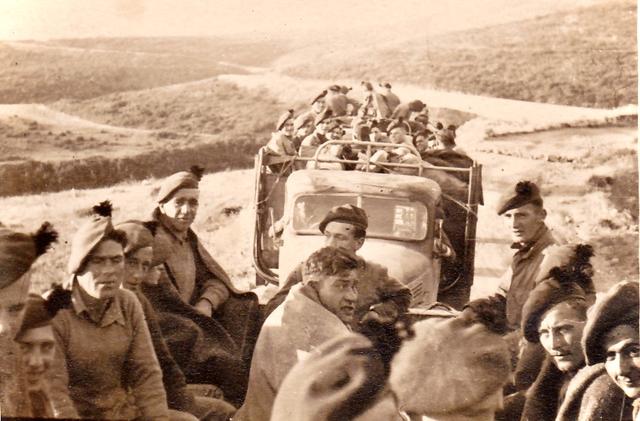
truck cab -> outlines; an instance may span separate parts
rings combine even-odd
[[[427,307],[439,300],[439,294],[450,280],[446,279],[441,258],[434,251],[436,242],[442,241],[446,225],[462,225],[462,235],[459,270],[453,276],[473,276],[473,249],[474,242],[464,240],[475,235],[476,184],[454,183],[457,189],[462,185],[465,191],[456,193],[459,198],[463,198],[462,213],[458,212],[458,221],[445,221],[450,212],[446,212],[447,200],[459,201],[451,196],[451,177],[443,178],[447,171],[461,172],[459,168],[436,167],[422,164],[397,164],[402,174],[393,171],[371,172],[369,159],[375,152],[376,143],[352,141],[328,141],[326,147],[347,144],[352,148],[367,151],[363,162],[362,154],[354,163],[364,171],[339,169],[345,162],[354,166],[353,160],[328,157],[320,147],[312,157],[273,157],[261,150],[256,157],[256,183],[253,263],[256,270],[258,284],[271,283],[280,286],[294,267],[324,245],[325,239],[319,228],[319,224],[332,207],[351,203],[364,209],[369,219],[366,241],[357,254],[365,259],[387,267],[390,275],[405,284],[413,293],[412,307]],[[466,169],[469,181],[476,182],[470,175],[479,168]],[[452,284],[462,284],[459,278]],[[395,164],[388,164],[392,171]]]

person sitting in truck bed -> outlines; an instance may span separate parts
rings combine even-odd
[[[338,85],[332,85],[326,90],[328,91],[325,100],[327,108],[331,110],[334,117],[341,117],[347,115],[348,107],[349,104],[352,104],[353,108],[359,107],[358,101],[348,97],[342,93],[342,87]]]
[[[293,142],[294,126],[294,114],[293,110],[289,110],[282,114],[279,118],[276,125],[276,132],[272,133],[272,136],[266,146],[268,152],[273,155],[282,155],[295,156],[297,152]]]
[[[388,275],[387,268],[360,258],[363,264],[361,270],[360,282],[358,284],[359,295],[357,301],[355,323],[370,311],[374,312],[378,318],[386,320],[393,320],[401,313],[406,312],[411,301],[412,295],[409,289],[401,283]],[[320,231],[325,235],[325,246],[340,247],[355,252],[361,248],[365,241],[368,218],[365,211],[361,208],[349,204],[335,207],[324,217],[319,226]],[[265,317],[269,315],[276,307],[282,303],[292,287],[302,281],[302,264],[299,264],[289,275],[279,291],[267,304],[265,308]]]
[[[361,85],[363,89],[363,103],[359,111],[359,114],[364,117],[371,117],[381,119],[390,117],[393,109],[389,107],[386,98],[381,94],[375,91],[372,84],[367,81],[362,81]]]
[[[297,134],[301,129],[306,128],[308,130],[302,138],[306,137],[312,132],[315,125],[316,125],[315,121],[323,114],[326,109],[325,98],[327,94],[327,90],[324,90],[312,100],[310,109],[302,113],[294,119],[294,132]]]
[[[391,115],[391,119],[397,119],[402,118],[405,120],[409,120],[413,113],[418,113],[422,111],[427,106],[422,101],[418,100],[414,100],[406,103],[402,103],[396,107]]]
[[[401,104],[400,98],[392,91],[392,87],[390,83],[386,82],[378,84],[384,90],[379,94],[383,96],[391,114],[397,106]]]

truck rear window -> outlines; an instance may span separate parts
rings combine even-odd
[[[304,195],[298,197],[295,202],[293,216],[293,228],[296,232],[304,234],[319,234],[319,224],[332,207],[346,204],[350,204],[364,208],[369,218],[369,226],[367,230],[367,237],[389,238],[412,241],[425,239],[427,232],[428,213],[424,203],[396,198],[363,196],[331,195]]]

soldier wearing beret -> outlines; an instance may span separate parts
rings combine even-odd
[[[70,292],[58,287],[45,299],[35,294],[29,294],[14,340],[19,345],[20,375],[20,380],[16,388],[12,390],[11,402],[14,407],[14,412],[4,410],[5,414],[28,418],[50,418],[71,416],[75,414],[69,396],[63,393],[64,400],[59,399],[53,400],[49,392],[49,382],[50,368],[56,351],[54,333],[51,323],[52,319],[60,309],[70,306]]]
[[[119,288],[124,278],[124,248],[126,244],[126,235],[113,227],[111,220],[111,202],[105,201],[94,207],[92,217],[81,226],[72,239],[68,270],[71,275],[66,286],[71,292],[71,305],[58,311],[52,322],[57,348],[52,364],[51,389],[52,397],[56,399],[68,392],[81,418],[130,419],[138,417],[149,419],[168,419],[166,396],[162,382],[162,375],[140,303],[133,293]],[[134,398],[134,403],[129,399],[130,393]]]
[[[200,201],[199,185],[204,169],[193,166],[190,171],[179,172],[162,181],[156,196],[156,205],[150,223],[156,226],[153,245],[154,263],[163,265],[163,271],[157,285],[144,285],[143,291],[158,313],[168,313],[169,317],[161,319],[162,331],[173,332],[165,337],[174,357],[186,352],[196,370],[185,372],[190,383],[213,383],[221,387],[230,403],[241,402],[246,386],[248,365],[257,333],[259,318],[257,298],[254,293],[239,291],[233,284],[229,276],[204,247],[191,227],[196,217]],[[193,349],[186,349],[181,339],[184,332],[174,323],[178,319],[196,326],[204,336],[213,340],[213,349],[203,349],[200,358]]]
[[[333,85],[326,89],[328,90],[325,99],[327,109],[331,110],[334,117],[339,117],[346,116],[347,114],[349,104],[351,104],[354,109],[359,109],[359,103],[355,100],[346,96],[342,91],[342,87],[338,85]]]
[[[308,136],[312,131],[314,126],[317,125],[316,120],[318,118],[323,114],[326,109],[325,98],[328,90],[324,90],[311,101],[311,108],[308,110],[302,113],[294,119],[294,130],[297,134],[301,128],[309,128],[305,135]]]
[[[591,416],[592,402],[605,402],[616,407],[616,412],[610,417],[601,419],[636,421],[640,418],[640,352],[639,329],[640,291],[637,282],[621,282],[613,287],[605,294],[598,299],[588,315],[582,341],[586,360],[589,367],[585,368],[580,379],[576,378],[570,386],[565,404],[560,408],[559,421],[599,419]]]
[[[558,409],[563,401],[569,383],[585,363],[581,340],[586,318],[587,309],[594,300],[593,283],[591,279],[592,269],[589,260],[593,253],[590,246],[586,245],[563,246],[569,248],[572,256],[567,264],[549,269],[550,277],[540,282],[530,294],[523,308],[522,331],[526,340],[531,343],[542,345],[546,354],[545,359],[535,381],[526,393],[526,399],[522,416],[522,420],[555,420]],[[598,408],[604,415],[612,408],[602,407]]]
[[[29,270],[38,257],[44,254],[52,243],[56,241],[58,235],[49,223],[44,222],[35,234],[27,234],[13,231],[0,225],[0,347],[4,351],[0,356],[0,403],[3,415],[12,416],[12,403],[6,392],[16,389],[16,383],[19,379],[15,357],[16,346],[13,340],[17,329],[21,310],[26,303],[31,283],[29,275]]]
[[[279,117],[276,125],[276,129],[266,146],[267,151],[274,155],[295,156],[297,152],[294,143],[294,114],[293,110],[288,110]]]
[[[397,280],[388,276],[387,269],[380,265],[362,259],[361,275],[358,284],[358,299],[356,307],[356,322],[371,310],[379,319],[394,320],[399,314],[407,311],[411,300],[411,293],[409,289]],[[325,246],[338,247],[344,248],[355,253],[364,243],[369,220],[364,210],[354,205],[342,205],[333,208],[322,220],[319,227],[321,232],[325,235]],[[301,282],[302,278],[302,264],[300,264],[291,273],[279,291],[268,303],[265,310],[267,315],[283,302],[292,286]]]

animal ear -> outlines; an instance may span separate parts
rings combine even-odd
[[[196,165],[195,165],[190,168],[190,172],[199,180],[203,177],[205,169],[203,167]]]
[[[113,208],[112,204],[109,200],[105,200],[94,206],[92,208],[94,214],[105,217],[111,217],[112,215]]]
[[[37,232],[32,235],[36,250],[36,255],[39,256],[45,253],[53,242],[57,241],[58,237],[58,232],[53,229],[52,225],[48,222],[44,222],[38,230]]]

